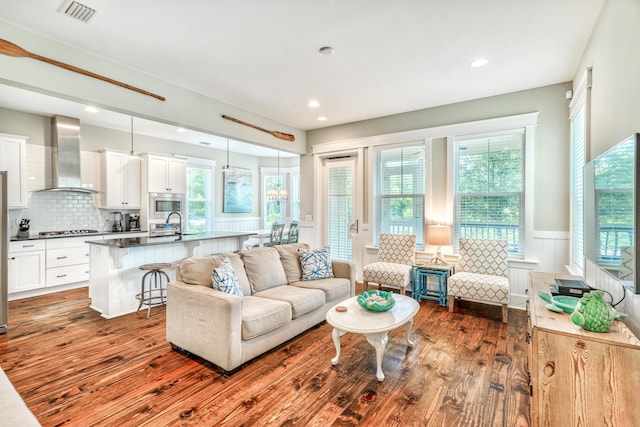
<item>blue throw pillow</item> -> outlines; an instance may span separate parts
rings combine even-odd
[[[330,256],[329,247],[327,246],[322,248],[311,250],[299,248],[299,256],[303,274],[302,280],[313,280],[329,278],[333,277],[332,266]]]
[[[240,286],[238,278],[228,258],[224,258],[222,263],[219,267],[212,269],[212,287],[217,290],[233,295],[241,297],[243,296]]]

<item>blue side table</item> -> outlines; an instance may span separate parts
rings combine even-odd
[[[443,306],[447,306],[447,280],[454,272],[454,265],[447,265],[431,264],[429,265],[414,265],[412,268],[412,297],[420,302],[423,299],[436,301]],[[429,280],[430,276],[433,278],[431,282]]]

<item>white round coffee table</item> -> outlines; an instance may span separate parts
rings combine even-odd
[[[413,342],[409,338],[414,316],[416,315],[420,307],[418,302],[411,298],[401,295],[394,294],[395,304],[391,310],[384,312],[378,312],[366,310],[359,305],[356,297],[352,297],[334,306],[327,312],[326,321],[334,328],[332,332],[333,341],[336,349],[336,356],[331,359],[332,365],[337,365],[340,354],[340,337],[348,332],[353,333],[363,334],[376,351],[377,377],[378,381],[383,381],[385,377],[381,368],[383,355],[388,339],[388,332],[406,324],[406,339],[409,346],[413,346]],[[336,307],[347,307],[346,312],[336,311]]]

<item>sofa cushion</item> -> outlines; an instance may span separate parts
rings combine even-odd
[[[350,296],[351,288],[351,283],[349,279],[339,278],[327,278],[329,279],[324,279],[305,281],[301,281],[292,283],[291,286],[293,286],[310,289],[318,289],[324,292],[326,302],[338,299],[345,299]]]
[[[302,270],[300,262],[298,249],[309,249],[309,245],[305,243],[297,243],[293,244],[277,245],[273,247],[279,252],[281,262],[285,271],[288,283],[290,283],[302,280]]]
[[[212,287],[212,269],[220,266],[226,257],[228,258],[238,279],[243,295],[251,295],[251,289],[249,281],[245,272],[243,262],[239,255],[235,253],[226,253],[207,256],[186,258],[180,262],[176,279],[188,284],[208,287]]]
[[[271,300],[272,299],[286,302],[290,304],[292,309],[292,318],[295,319],[319,308],[325,304],[325,295],[323,291],[316,289],[306,289],[299,287],[284,285],[265,290],[257,293],[253,296]]]
[[[273,300],[251,296],[246,296],[242,298],[242,340],[249,340],[286,325],[291,321],[292,315],[291,305],[283,301]]]
[[[253,294],[270,288],[287,284],[287,280],[284,269],[280,261],[280,256],[277,250],[272,247],[260,247],[240,252],[241,253],[245,269],[251,288]]]
[[[323,279],[333,277],[332,267],[329,249],[330,247],[326,246],[321,248],[312,250],[303,249],[299,249],[300,261],[303,274],[302,280],[312,280]]]
[[[222,264],[218,267],[212,269],[212,284],[213,288],[226,293],[240,297],[243,296],[239,283],[238,278],[228,258],[225,258]]]

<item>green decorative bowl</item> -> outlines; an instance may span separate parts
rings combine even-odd
[[[388,292],[376,290],[369,290],[358,294],[357,300],[360,306],[371,311],[384,312],[390,310],[394,306],[395,302],[392,292]]]
[[[556,306],[560,307],[565,313],[572,313],[574,310],[577,304],[580,300],[580,298],[569,296],[556,295],[552,297],[552,303]]]
[[[539,294],[540,298],[548,302],[547,308],[552,311],[559,312],[572,313],[580,299],[576,297],[559,295],[553,296],[546,292],[540,291]]]

